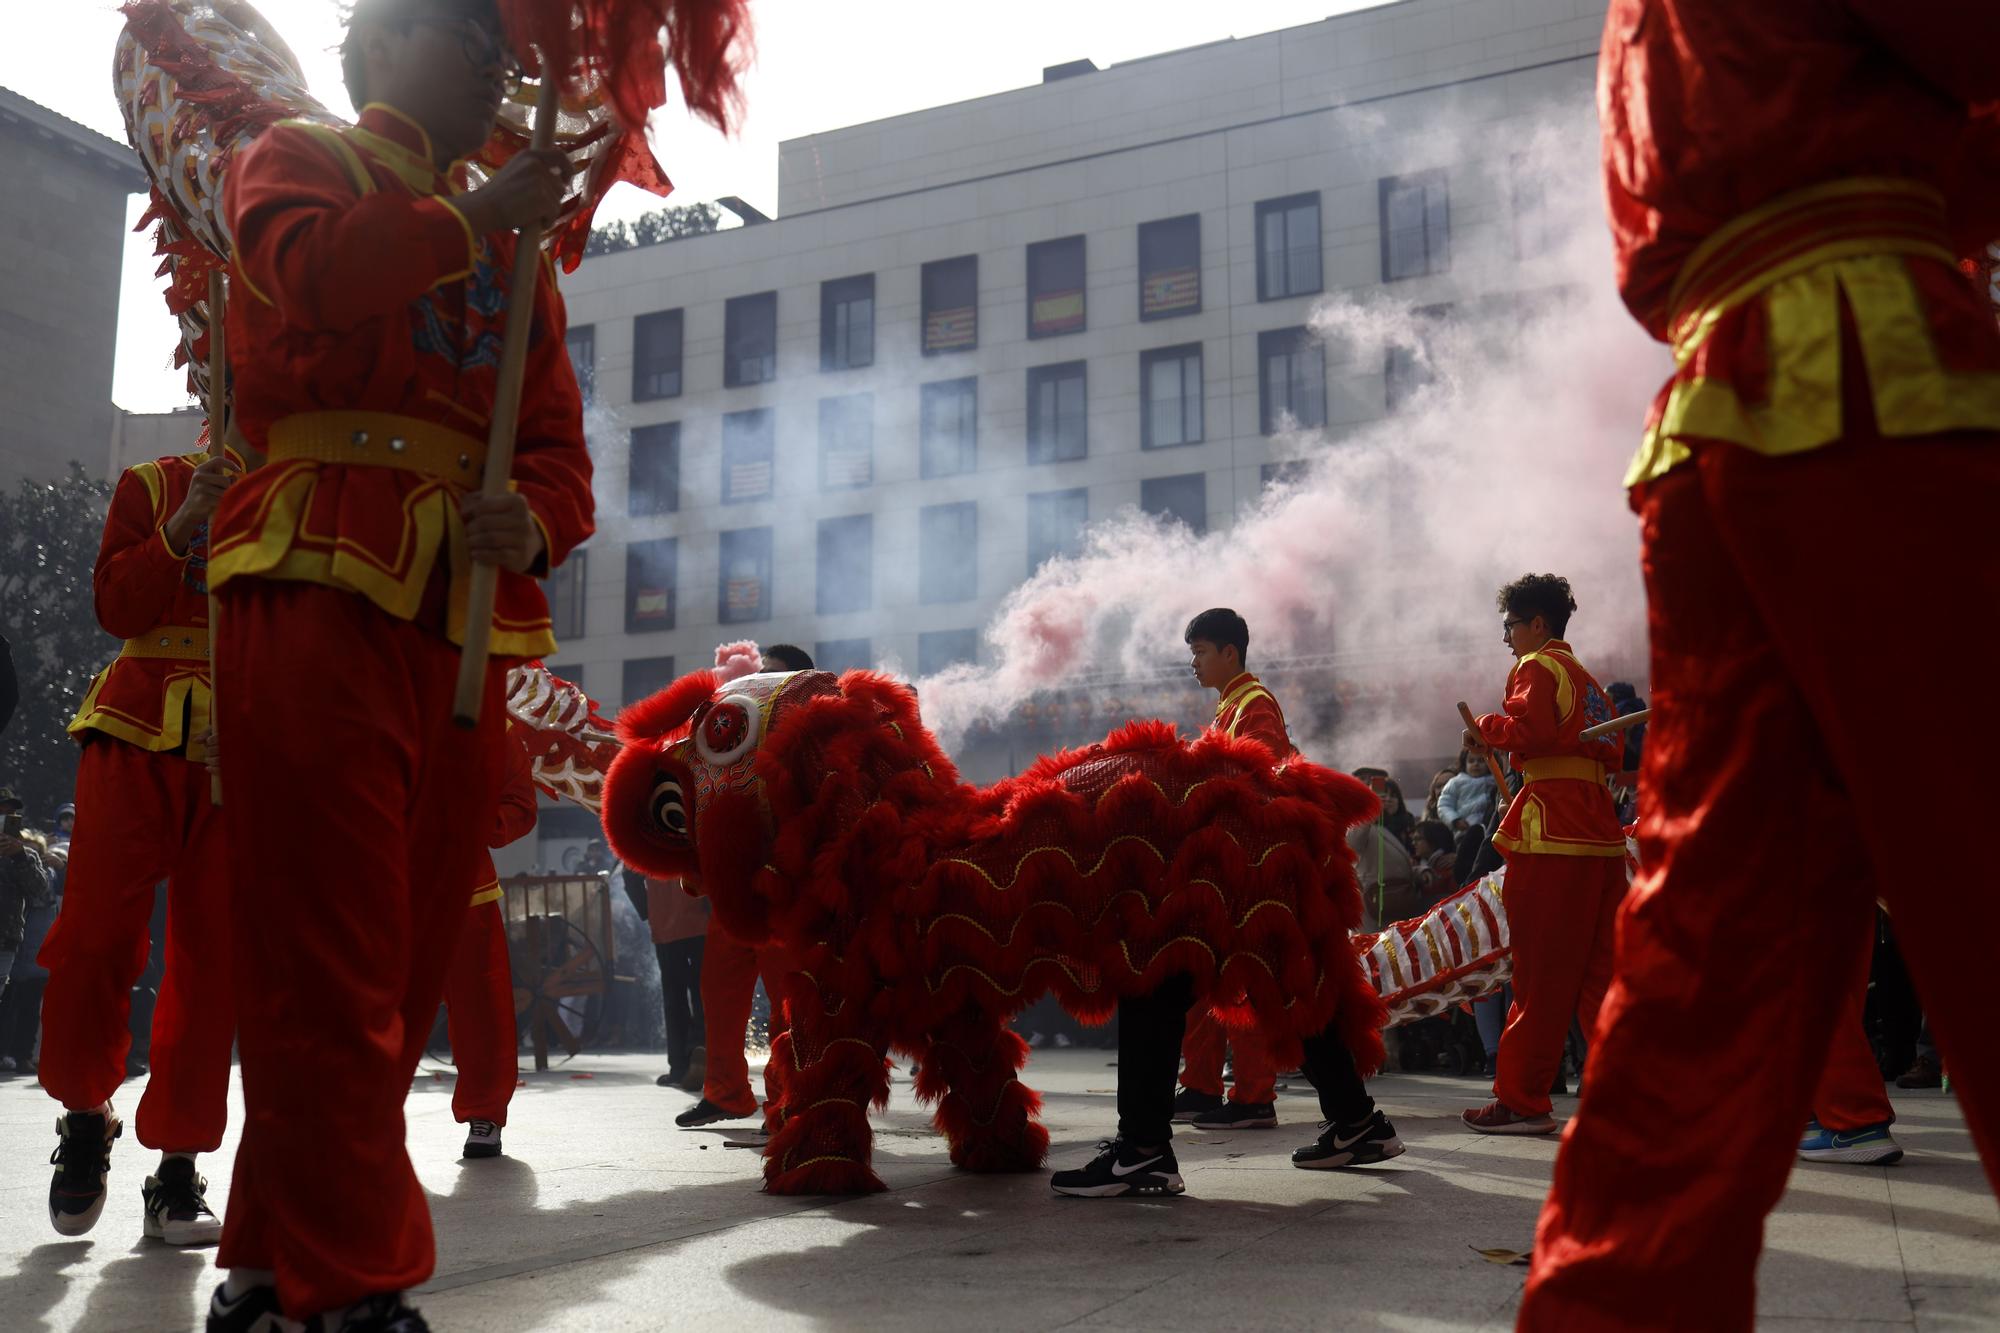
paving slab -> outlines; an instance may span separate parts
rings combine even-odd
[[[1472,1136],[1455,1117],[1485,1095],[1475,1080],[1399,1074],[1372,1085],[1409,1148],[1401,1159],[1364,1171],[1298,1172],[1287,1154],[1316,1133],[1316,1104],[1302,1085],[1281,1091],[1279,1130],[1182,1133],[1175,1142],[1190,1194],[1172,1201],[1085,1201],[1052,1196],[1043,1174],[978,1178],[955,1171],[901,1073],[877,1126],[877,1168],[889,1191],[846,1201],[765,1196],[756,1152],[724,1145],[755,1132],[751,1121],[680,1132],[671,1121],[692,1097],[655,1086],[656,1055],[588,1053],[545,1073],[523,1072],[499,1160],[460,1162],[449,1068],[426,1066],[407,1101],[409,1144],[437,1224],[439,1269],[416,1299],[438,1330],[617,1330],[712,1326],[937,1331],[942,1311],[967,1330],[1289,1329],[1498,1330],[1511,1326],[1525,1270],[1486,1262],[1476,1249],[1527,1249],[1556,1154],[1553,1140]],[[1913,1329],[1931,1333],[2000,1327],[2000,1218],[1953,1100],[1937,1093],[1897,1096],[1905,1164],[1871,1169],[1800,1165],[1772,1222],[1760,1278],[1759,1325],[1776,1329]],[[44,1209],[54,1106],[30,1079],[0,1080],[0,1330],[193,1330],[217,1274],[211,1250],[179,1251],[141,1240],[138,1189],[152,1159],[129,1135],[116,1150],[107,1213],[89,1237],[66,1241],[49,1230]],[[1102,1050],[1037,1051],[1028,1080],[1044,1092],[1055,1166],[1081,1164],[1113,1125],[1115,1071]],[[224,1151],[202,1161],[217,1204],[226,1200],[241,1091]],[[115,1100],[129,1115],[145,1085],[133,1080]]]

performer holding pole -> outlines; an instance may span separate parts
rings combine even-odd
[[[1864,982],[1872,902],[1884,897],[1991,1182],[2000,1189],[2000,1050],[1985,1033],[1989,965],[1976,885],[1907,856],[1907,794],[1913,775],[1935,790],[1970,790],[1982,780],[1983,746],[1913,715],[1905,668],[1965,659],[1969,618],[2000,602],[2000,567],[1988,536],[2000,475],[2000,343],[1992,310],[1953,267],[2000,233],[1999,9],[1854,0],[1611,0],[1599,62],[1604,164],[1620,287],[1629,309],[1676,357],[1628,479],[1640,521],[1649,607],[1653,712],[1641,768],[1640,875],[1619,924],[1616,974],[1592,1051],[1589,1090],[1560,1153],[1519,1318],[1526,1329],[1751,1328],[1764,1219],[1783,1191],[1831,1040]]]
[[[341,1329],[422,1328],[399,1294],[431,1273],[433,1250],[426,1202],[404,1149],[403,1098],[437,1008],[490,827],[503,727],[499,704],[504,660],[554,652],[547,611],[536,581],[592,532],[591,471],[559,293],[543,282],[533,297],[511,490],[497,497],[477,492],[487,464],[484,432],[500,411],[497,364],[503,320],[531,303],[511,299],[517,228],[548,223],[561,203],[568,164],[556,151],[530,148],[469,194],[450,168],[485,143],[516,67],[490,0],[360,0],[350,19],[341,61],[360,124],[344,132],[296,121],[271,128],[235,159],[224,190],[240,298],[228,310],[240,426],[271,462],[236,488],[217,515],[211,572],[226,612],[217,660],[228,759],[238,982],[259,997],[240,1016],[246,1116],[219,1262],[231,1273],[211,1303],[210,1330],[250,1328],[276,1311]],[[500,571],[482,724],[465,730],[451,721],[470,574],[481,564]]]

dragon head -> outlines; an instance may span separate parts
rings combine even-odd
[[[747,943],[768,938],[770,905],[755,883],[767,867],[777,831],[768,790],[768,757],[760,764],[767,740],[810,700],[840,694],[835,675],[824,672],[761,672],[722,682],[712,670],[680,678],[658,694],[622,712],[617,722],[623,746],[606,776],[602,812],[608,838],[620,859],[654,878],[682,877],[691,889],[708,897],[724,929]]]

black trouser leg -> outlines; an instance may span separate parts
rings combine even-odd
[[[654,944],[660,968],[669,1066],[672,1071],[681,1072],[686,1070],[690,1056],[695,1019],[690,1004],[692,965],[687,940]]]
[[[1303,1042],[1303,1071],[1318,1093],[1323,1119],[1338,1125],[1353,1126],[1368,1118],[1375,1108],[1349,1052],[1332,1025]]]
[[[1168,1142],[1172,1136],[1173,1101],[1188,1012],[1193,1002],[1192,976],[1180,974],[1169,978],[1148,995],[1121,1000],[1118,1009],[1118,1134],[1127,1141],[1147,1148]]]

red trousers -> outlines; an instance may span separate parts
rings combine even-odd
[[[1955,665],[1992,632],[1986,616],[2000,601],[1990,504],[2000,489],[2000,437],[1972,432],[1883,441],[1865,399],[1849,393],[1841,443],[1781,459],[1716,445],[1639,493],[1651,633],[1653,711],[1641,775],[1641,874],[1620,917],[1616,977],[1603,1008],[1584,1097],[1558,1157],[1519,1320],[1522,1329],[1749,1329],[1764,1218],[1782,1193],[1837,1022],[1846,1029],[1863,972],[1873,900],[1882,895],[1990,1180],[2000,1189],[2000,1049],[1990,1039],[1990,933],[1980,927],[1980,885],[1910,854],[1909,787],[1965,792],[1985,785],[1989,745],[1934,715]]]
[[[276,1270],[279,1299],[293,1318],[418,1284],[432,1272],[435,1251],[426,1200],[405,1151],[404,1100],[440,1002],[492,822],[503,723],[502,664],[493,664],[479,727],[461,730],[450,720],[459,652],[436,633],[385,615],[359,596],[320,585],[244,578],[224,587],[216,668],[227,831],[231,850],[238,985],[256,1000],[241,1007],[239,1045],[246,1112],[218,1265]]]
[[[40,1081],[67,1109],[92,1109],[110,1098],[126,1076],[131,986],[144,970],[150,949],[149,926],[157,883],[168,881],[165,971],[153,1017],[150,1078],[135,1119],[139,1142],[164,1151],[213,1151],[223,1139],[236,1017],[221,822],[210,802],[208,770],[177,755],[152,753],[111,737],[96,735],[82,749],[76,791],[77,816],[62,906],[37,959],[50,975],[43,997]]]
[[[1611,979],[1616,914],[1628,888],[1624,857],[1588,857],[1507,852],[1504,900],[1512,951],[1512,1003],[1498,1049],[1493,1096],[1519,1115],[1547,1115],[1552,1109],[1549,1092],[1559,1071],[1572,1021],[1576,1019],[1588,1039]]]
[[[1828,1055],[1812,1100],[1813,1117],[1825,1128],[1843,1132],[1895,1121],[1895,1114],[1864,1026],[1865,968],[1862,983],[1852,988],[1833,1028]]]
[[[1228,1032],[1209,1010],[1190,1015],[1182,1049],[1183,1065],[1180,1080],[1181,1087],[1213,1096],[1222,1096],[1225,1046],[1233,1050],[1233,1080],[1227,1096],[1234,1103],[1271,1103],[1275,1098],[1276,1068],[1255,1033]]]
[[[450,1041],[457,1074],[452,1103],[455,1120],[461,1123],[480,1118],[503,1126],[518,1079],[518,1042],[513,987],[502,900],[497,899],[469,908],[446,979],[444,996]]]
[[[740,943],[721,928],[711,916],[705,938],[700,986],[704,1018],[706,1065],[703,1098],[724,1109],[743,1116],[757,1109],[757,1099],[750,1082],[745,1043],[758,978],[762,977],[773,1006],[771,1033],[773,1041],[784,1027],[778,999],[782,971],[781,952],[772,946],[757,948]]]

